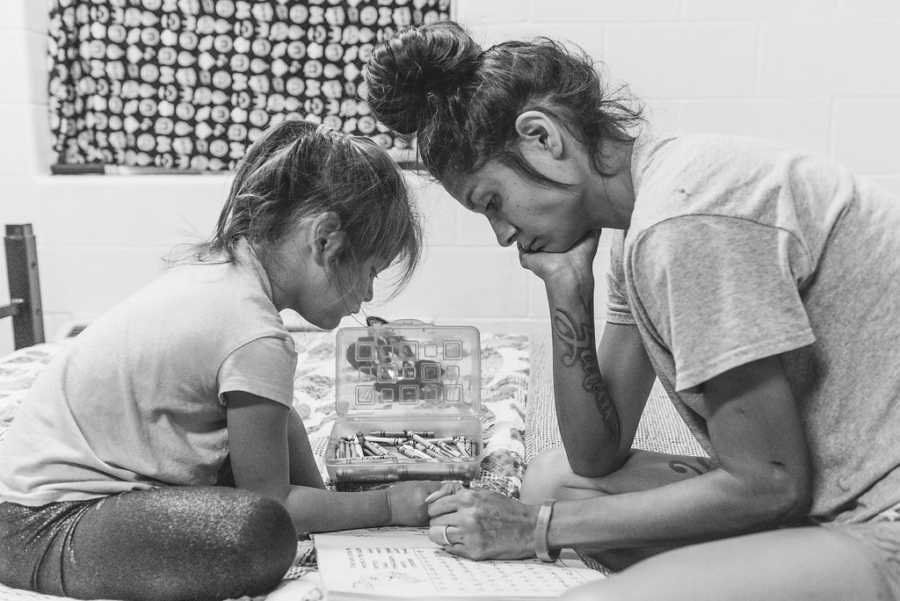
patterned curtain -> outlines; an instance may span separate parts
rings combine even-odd
[[[51,0],[49,64],[50,123],[59,165],[96,164],[201,171],[229,171],[265,128],[289,117],[302,117],[350,133],[369,136],[388,149],[403,151],[409,144],[375,121],[360,94],[363,66],[377,43],[392,36],[399,28],[451,18],[448,0]]]

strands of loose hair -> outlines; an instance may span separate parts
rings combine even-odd
[[[349,136],[305,121],[289,120],[271,128],[253,144],[238,167],[227,199],[221,211],[214,235],[208,240],[193,247],[193,259],[202,262],[230,262],[236,260],[235,248],[241,239],[263,248],[277,241],[302,217],[329,212],[336,213],[347,241],[337,256],[333,271],[340,289],[349,290],[351,276],[369,257],[385,264],[397,263],[400,268],[394,293],[409,281],[420,258],[422,237],[419,219],[410,201],[402,173],[388,155],[371,140]]]
[[[540,184],[554,186],[563,185],[538,173],[517,151],[515,121],[524,110],[539,110],[556,120],[590,151],[595,170],[606,175],[609,170],[600,151],[603,140],[633,141],[633,129],[643,121],[642,108],[628,93],[625,86],[609,90],[598,71],[598,65],[583,51],[543,37],[530,41],[507,41],[483,50],[457,23],[443,22],[405,31],[378,48],[366,70],[369,102],[375,114],[387,125],[415,135],[423,165],[441,181],[450,174],[473,172],[491,159],[498,159]]]

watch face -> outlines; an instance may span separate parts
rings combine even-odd
[[[396,136],[374,120],[362,96],[363,67],[377,44],[402,28],[450,18],[451,0],[334,0],[301,3],[263,0],[109,0],[103,4],[53,0],[50,13],[49,80],[51,127],[60,163],[101,162],[120,165],[213,170],[232,170],[248,146],[267,126],[287,118],[305,118],[347,133],[372,137],[383,148],[401,150],[409,147],[408,139]]]

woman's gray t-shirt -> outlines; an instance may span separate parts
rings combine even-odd
[[[701,384],[727,370],[764,357],[780,354],[803,421],[813,464],[813,517],[846,521],[864,520],[900,501],[900,229],[900,201],[827,160],[746,138],[693,135],[673,137],[642,136],[635,144],[631,167],[637,199],[628,232],[617,232],[611,259],[608,322],[637,325],[661,382],[699,441],[715,457],[709,441]]]

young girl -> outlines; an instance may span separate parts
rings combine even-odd
[[[633,135],[640,114],[605,92],[590,61],[550,41],[508,42],[483,50],[455,23],[410,29],[378,47],[368,67],[369,102],[384,124],[417,137],[424,163],[459,203],[486,216],[501,245],[517,245],[522,265],[544,280],[551,312],[556,407],[564,448],[540,456],[527,471],[520,502],[450,485],[430,498],[432,537],[450,552],[473,557],[551,557],[563,546],[576,546],[617,567],[634,565],[615,576],[571,593],[570,599],[768,599],[867,600],[900,598],[900,302],[900,201],[825,160],[755,140],[715,136]],[[630,447],[655,375],[710,454],[710,460],[634,451]],[[607,325],[595,352],[592,264],[601,228],[613,229]]]
[[[335,133],[301,121],[287,121],[271,129],[251,147],[238,170],[213,239],[201,247],[196,259],[175,267],[90,325],[39,377],[0,447],[0,581],[10,586],[75,597],[143,600],[218,599],[263,593],[274,587],[294,559],[297,533],[386,525],[418,525],[427,522],[424,499],[437,485],[409,482],[374,492],[346,493],[325,491],[302,423],[291,407],[296,353],[278,311],[291,308],[317,326],[331,329],[371,298],[373,277],[398,260],[404,282],[411,275],[420,253],[420,226],[410,206],[403,178],[390,158],[372,142]],[[234,488],[222,486],[224,475]]]

